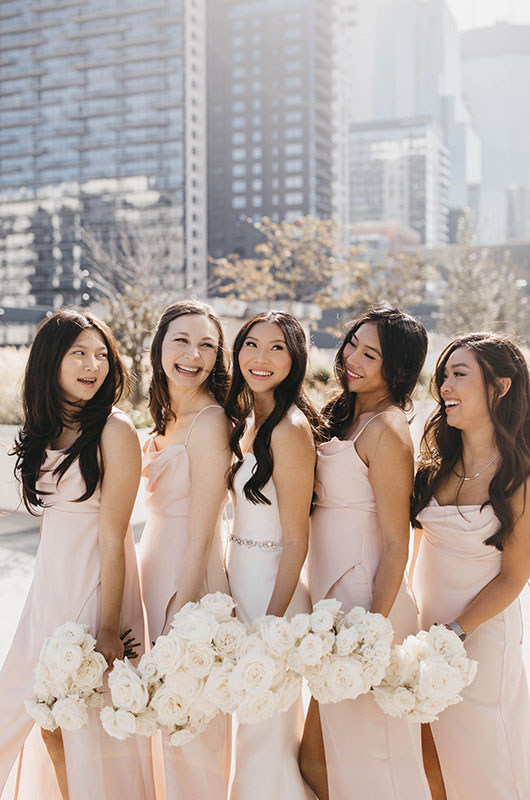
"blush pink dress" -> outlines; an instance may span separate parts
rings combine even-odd
[[[523,631],[520,603],[517,599],[499,614],[481,625],[466,638],[465,645],[469,657],[478,661],[478,671],[474,682],[463,691],[463,702],[447,708],[431,726],[443,774],[448,800],[527,800],[530,796],[530,702],[521,646]],[[484,586],[497,576],[501,568],[502,552],[483,543],[498,527],[498,521],[491,506],[440,506],[434,499],[419,515],[423,532],[414,574],[413,585],[420,609],[421,628],[427,628],[435,622],[449,622],[459,615]]]
[[[98,535],[101,492],[99,487],[90,498],[82,502],[74,502],[86,489],[76,460],[58,483],[52,472],[64,457],[64,451],[48,449],[37,485],[38,491],[47,491],[34,577],[13,642],[0,675],[0,793],[3,800],[61,800],[51,762],[40,737],[40,729],[34,725],[23,705],[25,700],[33,697],[33,672],[44,640],[67,620],[89,624],[92,635],[96,636],[100,625],[101,591]],[[115,800],[118,796],[136,800],[151,800],[154,796],[148,740],[134,736],[123,742],[107,736],[99,721],[99,708],[89,710],[89,725],[84,731],[63,733],[70,800]],[[130,526],[125,539],[126,573],[121,615],[121,628],[132,628],[137,641],[143,642],[143,619],[136,559],[132,531]],[[18,771],[20,781],[18,794],[15,789]]]
[[[375,577],[381,557],[381,539],[374,496],[368,475],[368,468],[357,453],[355,442],[364,429],[365,425],[353,440],[333,439],[317,447],[316,499],[311,521],[308,564],[309,586],[313,604],[323,598],[335,598],[341,601],[346,612],[356,605],[370,609]],[[326,758],[330,800],[349,800],[354,797],[382,800],[426,800],[430,794],[423,767],[419,725],[384,715],[369,693],[351,701],[319,705]],[[390,615],[395,631],[395,641],[400,642],[407,635],[417,631],[416,609],[403,584]]]
[[[147,619],[149,641],[153,643],[164,629],[168,605],[178,589],[180,573],[188,541],[190,496],[192,479],[187,448],[194,424],[201,414],[225,413],[218,405],[210,405],[201,410],[192,421],[184,443],[157,450],[155,436],[150,436],[144,444],[142,474],[146,481],[146,497],[147,519],[138,552],[142,592]],[[167,736],[163,736],[165,790],[157,785],[157,800],[163,800],[162,794],[168,800],[225,800],[228,786],[230,751],[230,719],[225,715],[218,715],[203,733],[191,742],[181,747],[171,747]],[[214,537],[202,594],[218,591],[229,592],[224,567],[220,519]],[[203,486],[204,495],[208,494],[208,486]]]
[[[227,564],[231,593],[237,604],[236,615],[242,622],[251,623],[256,617],[266,613],[272,594],[280,561],[282,536],[276,490],[271,478],[261,491],[270,501],[270,505],[251,503],[244,494],[243,487],[251,476],[256,463],[254,453],[247,453],[235,476],[233,490],[234,522],[227,553]],[[301,698],[288,711],[256,724],[237,725],[235,741],[235,769],[230,792],[230,800],[309,800],[314,797],[300,774],[298,756],[303,727],[303,715]],[[300,580],[286,612],[287,617],[310,611],[309,595],[305,586]]]

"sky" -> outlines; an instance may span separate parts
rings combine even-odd
[[[456,20],[458,26],[462,31],[469,28],[489,26],[500,20],[506,20],[514,24],[530,24],[530,0],[446,0]]]

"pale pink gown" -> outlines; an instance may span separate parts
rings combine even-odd
[[[150,436],[144,444],[142,474],[146,481],[146,497],[147,519],[138,552],[142,592],[147,619],[149,640],[152,644],[164,629],[168,605],[178,589],[181,569],[188,541],[190,495],[192,478],[201,481],[201,476],[192,476],[187,448],[193,427],[200,414],[225,413],[218,405],[210,405],[201,410],[192,421],[184,443],[157,450],[155,436]],[[181,747],[169,746],[167,735],[163,737],[165,792],[157,785],[157,800],[163,800],[160,794],[171,800],[224,800],[227,794],[230,754],[230,719],[225,715],[218,715],[203,733],[190,743]],[[203,593],[229,590],[224,567],[220,520],[214,536]],[[209,487],[205,485],[201,488],[207,497]]]
[[[227,567],[231,593],[237,604],[236,615],[242,622],[249,623],[266,612],[273,591],[282,550],[282,536],[276,491],[272,478],[260,491],[270,500],[270,505],[251,503],[244,494],[243,487],[249,479],[256,464],[254,453],[247,453],[241,466],[235,475],[233,491],[234,521],[227,553]],[[237,725],[235,741],[235,767],[229,800],[309,800],[313,796],[301,775],[298,764],[298,756],[303,727],[302,703],[300,698],[288,711],[256,724]],[[288,617],[311,610],[307,589],[300,580],[286,613]]]
[[[38,728],[33,723],[23,705],[25,700],[33,697],[33,672],[44,640],[67,620],[89,624],[92,635],[96,636],[100,625],[101,591],[98,534],[101,492],[99,487],[90,498],[80,503],[74,501],[86,491],[77,460],[69,468],[58,484],[52,473],[64,456],[64,451],[48,449],[37,488],[51,493],[43,498],[48,507],[44,511],[34,577],[13,642],[0,674],[0,793],[3,800],[60,800],[59,789]],[[124,742],[113,739],[105,733],[99,721],[99,708],[89,710],[90,721],[86,730],[63,733],[70,800],[115,800],[120,796],[133,800],[151,800],[154,796],[148,739],[133,736]],[[137,641],[143,642],[143,619],[133,538],[130,526],[125,539],[126,573],[121,616],[121,628],[132,628]],[[15,795],[16,773],[20,769],[20,791]]]
[[[356,451],[355,442],[365,428],[352,440],[340,440],[335,438],[317,447],[316,500],[311,522],[308,569],[312,603],[324,598],[335,598],[342,601],[345,613],[355,605],[370,609],[375,577],[381,557],[381,539],[374,496],[368,475],[368,469]],[[326,757],[330,800],[349,800],[354,797],[382,800],[423,800],[430,797],[422,762],[419,725],[385,715],[377,706],[371,695],[367,693],[352,701],[319,705]],[[403,584],[390,615],[395,631],[395,641],[400,642],[406,635],[417,632],[416,609]]]
[[[521,646],[523,631],[520,603],[517,599],[499,614],[481,625],[466,638],[465,645],[469,657],[478,661],[478,671],[474,682],[463,691],[463,702],[447,708],[431,726],[443,774],[448,800],[528,800],[530,793],[530,702]],[[421,628],[427,628],[434,623],[449,622],[458,616],[483,587],[495,577],[501,569],[502,552],[483,543],[499,526],[491,505],[481,510],[479,505],[441,506],[434,500],[418,515],[424,530],[412,581],[420,609]]]

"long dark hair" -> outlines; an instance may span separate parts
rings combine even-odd
[[[324,418],[326,438],[343,437],[347,432],[354,418],[356,393],[349,391],[344,367],[343,356],[345,349],[358,329],[365,323],[376,323],[382,352],[382,374],[388,386],[392,402],[399,407],[406,410],[411,407],[411,395],[416,385],[426,357],[428,342],[426,330],[420,321],[396,308],[388,306],[377,306],[369,308],[351,324],[336,354],[334,365],[336,378],[342,387],[342,391],[325,405],[322,412]]]
[[[219,404],[223,407],[225,400],[229,382],[228,369],[228,357],[223,328],[219,317],[210,306],[201,302],[192,300],[176,302],[165,309],[159,321],[152,341],[150,354],[152,370],[152,375],[149,388],[149,409],[154,422],[153,432],[158,435],[164,435],[167,422],[175,419],[175,415],[171,408],[167,377],[163,369],[161,358],[163,342],[169,326],[171,322],[181,316],[190,315],[202,315],[212,322],[218,333],[219,339],[215,363],[213,368],[206,381],[206,388]]]
[[[416,516],[428,503],[447,479],[462,455],[462,438],[460,430],[448,424],[440,389],[444,381],[447,361],[456,349],[465,348],[471,351],[478,363],[483,376],[490,417],[494,428],[496,444],[500,454],[499,466],[488,487],[488,499],[482,506],[491,505],[500,524],[499,529],[484,542],[502,551],[506,539],[513,529],[515,519],[509,500],[522,484],[526,487],[526,480],[530,472],[530,383],[528,367],[521,351],[508,337],[489,333],[471,333],[457,338],[446,347],[438,359],[431,385],[431,391],[438,405],[427,421],[420,448],[419,468],[416,475],[411,518],[415,527],[422,527]],[[507,393],[502,396],[498,378],[511,378],[511,385]]]
[[[261,322],[276,323],[283,333],[292,362],[289,374],[274,390],[274,409],[257,430],[253,444],[253,452],[256,458],[256,467],[251,477],[245,485],[244,492],[247,499],[254,503],[271,504],[261,490],[272,476],[273,468],[273,457],[270,443],[273,431],[292,405],[296,405],[304,414],[310,423],[314,438],[318,438],[319,426],[319,416],[303,390],[303,384],[307,363],[307,347],[305,334],[301,325],[290,313],[272,310],[258,314],[244,324],[236,336],[233,346],[233,371],[231,383],[225,407],[226,414],[234,424],[230,440],[230,446],[237,459],[229,473],[228,484],[232,489],[234,476],[242,464],[243,456],[240,446],[240,441],[245,429],[246,420],[253,409],[253,395],[245,381],[239,365],[239,354],[246,339],[254,325]]]
[[[92,496],[103,476],[103,468],[99,455],[99,448],[101,433],[114,404],[118,402],[128,384],[127,373],[118,352],[112,332],[104,323],[87,311],[82,312],[65,308],[55,313],[44,321],[38,329],[31,347],[25,372],[22,396],[24,423],[16,437],[13,453],[16,457],[15,474],[21,482],[24,503],[31,513],[36,513],[36,509],[45,505],[44,493],[37,493],[36,484],[44,461],[46,448],[59,437],[65,425],[73,422],[79,426],[79,436],[65,451],[65,455],[53,472],[59,481],[77,457],[86,491],[76,500],[80,503]],[[96,331],[102,338],[107,348],[109,369],[103,384],[92,398],[81,406],[66,400],[59,384],[58,375],[63,358],[82,331],[89,329]]]

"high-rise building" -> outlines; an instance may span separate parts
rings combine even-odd
[[[327,0],[211,0],[209,4],[208,33],[208,248],[214,258],[234,252],[248,256],[252,254],[256,241],[256,233],[246,219],[269,216],[276,220],[293,219],[308,214],[323,218],[332,217],[334,210],[334,140],[335,128],[333,37],[335,1]]]
[[[108,240],[116,223],[137,227],[145,221],[172,226],[179,243],[172,274],[172,288],[204,288],[206,278],[205,71],[205,0],[77,0],[7,0],[1,4],[0,55],[0,222],[4,234],[0,246],[0,273],[4,303],[43,303],[53,306],[90,299],[90,282],[79,238],[80,227]]]
[[[445,0],[356,0],[356,24],[352,32],[354,39],[350,55],[353,76],[350,101],[351,114],[353,123],[408,120],[420,117],[430,119],[440,127],[449,155],[449,181],[447,201],[452,218],[456,219],[466,206],[472,206],[477,213],[478,190],[481,180],[481,145],[463,96],[461,74],[459,37],[456,25]]]
[[[461,36],[464,92],[472,114],[474,124],[482,141],[484,162],[479,221],[482,242],[502,242],[515,222],[510,220],[510,208],[507,204],[509,186],[514,185],[523,186],[530,190],[530,160],[528,156],[530,141],[530,105],[528,97],[528,78],[530,71],[530,26],[516,25],[503,22],[490,27],[466,31]]]
[[[421,118],[374,123],[358,123],[350,127],[350,217],[357,223],[365,221],[390,221],[412,229],[420,234],[422,242],[430,247],[442,245],[448,238],[448,207],[449,158],[440,127],[429,119]]]
[[[507,188],[507,206],[506,237],[509,241],[518,240],[523,240],[530,241],[530,187],[517,185],[513,185]]]

